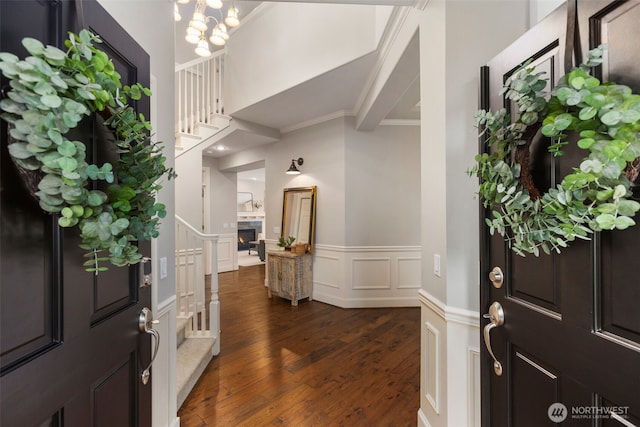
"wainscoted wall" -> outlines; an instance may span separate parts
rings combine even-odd
[[[418,306],[418,291],[421,286],[421,246],[383,246],[351,247],[324,245],[317,244],[314,249],[313,282],[313,299],[346,308],[367,307],[385,307]]]
[[[236,270],[238,269],[237,250],[237,233],[227,233],[225,234],[219,234],[217,250],[218,262],[218,272],[226,272]]]
[[[179,420],[176,416],[177,412],[176,392],[176,372],[175,368],[176,354],[176,299],[175,295],[166,300],[158,303],[154,310],[154,319],[161,321],[153,327],[160,333],[160,347],[152,368],[152,380],[151,384],[153,397],[152,418],[153,426],[168,426],[175,427],[179,426]]]
[[[419,297],[421,312],[421,403],[418,415],[418,425],[425,427],[464,426],[480,427],[480,380],[479,313],[447,306],[424,290],[419,290]]]

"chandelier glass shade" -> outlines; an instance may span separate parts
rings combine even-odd
[[[190,43],[196,45],[195,52],[200,56],[206,57],[211,55],[211,51],[209,47],[209,43],[218,46],[223,46],[230,38],[227,27],[237,27],[240,23],[238,16],[238,9],[232,4],[228,6],[226,18],[222,18],[223,14],[222,9],[224,5],[222,0],[176,0],[174,7],[174,15],[176,22],[181,20],[179,4],[187,4],[191,2],[195,2],[195,10],[190,20],[185,36],[185,40]],[[208,7],[218,12],[219,18],[207,14]],[[207,39],[207,31],[209,31],[209,21],[216,21]]]

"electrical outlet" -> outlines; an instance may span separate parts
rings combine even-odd
[[[223,223],[223,229],[228,229],[229,227],[229,223]]]
[[[277,235],[280,235],[281,231],[281,228],[277,226],[274,226],[273,229],[273,233]]]
[[[440,255],[438,254],[434,254],[434,275],[438,277],[441,277],[441,262]]]

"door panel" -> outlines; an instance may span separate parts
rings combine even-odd
[[[0,264],[1,310],[0,314],[1,388],[0,426],[145,426],[151,424],[151,384],[141,384],[140,375],[150,360],[150,335],[138,332],[138,315],[144,306],[150,306],[150,288],[139,288],[139,267],[121,268],[109,266],[109,271],[96,276],[83,270],[84,250],[78,248],[79,239],[78,230],[58,228],[56,217],[43,213],[37,202],[29,193],[7,153],[7,127],[2,123],[0,206],[1,245]],[[95,1],[82,1],[83,19],[76,17],[75,1],[4,1],[0,2],[0,50],[12,52],[23,58],[26,54],[20,43],[24,36],[34,37],[61,48],[69,30],[78,32],[77,22],[83,21],[106,41],[101,47],[114,59],[124,85],[139,81],[147,87],[149,83],[149,57]],[[89,117],[73,130],[73,138],[86,143],[89,163],[117,162],[117,155],[108,142],[112,137],[99,117]],[[149,102],[145,101],[135,106],[148,117]],[[150,246],[147,241],[139,250],[148,257]]]
[[[640,312],[637,308],[640,297],[639,277],[640,225],[624,231],[596,233],[592,242],[575,241],[560,254],[521,257],[511,252],[500,235],[490,236],[482,220],[481,239],[482,266],[481,309],[485,314],[495,300],[504,308],[505,324],[490,331],[490,342],[496,358],[503,365],[503,375],[494,374],[493,360],[485,349],[482,354],[482,421],[484,426],[554,426],[547,412],[551,404],[558,402],[566,406],[569,416],[561,425],[587,426],[640,424],[637,420],[640,414]],[[640,89],[640,48],[639,44],[640,0],[623,2],[579,1],[578,8],[583,53],[602,42],[610,43],[609,50],[598,76],[631,86],[637,93]],[[513,112],[513,107],[499,93],[504,82],[519,65],[530,59],[539,71],[546,71],[552,85],[562,74],[565,41],[566,9],[564,5],[487,64],[482,73],[482,108],[494,110],[504,107]],[[585,153],[572,143],[565,147],[564,157],[554,158],[544,151],[550,142],[538,134],[531,149],[533,174],[537,187],[544,191],[554,186],[580,162]],[[604,409],[612,406],[626,408],[619,421],[612,417],[597,419],[583,412],[593,407]],[[504,271],[504,285],[495,289],[487,275],[495,265]],[[635,187],[635,197],[640,200],[640,187]]]

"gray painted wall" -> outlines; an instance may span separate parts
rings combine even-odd
[[[346,153],[346,246],[421,246],[420,144],[420,128],[416,126],[379,126],[374,132],[357,132],[353,127],[354,120],[349,119],[346,129],[345,149]]]
[[[151,74],[158,80],[152,98],[152,115],[151,120],[154,125],[155,138],[165,143],[164,153],[169,167],[174,166],[174,58],[174,23],[172,3],[157,0],[145,1],[99,0],[100,4],[131,34],[150,56]],[[158,252],[156,258],[164,257],[168,259],[168,277],[158,281],[158,301],[163,301],[175,294],[175,269],[173,264],[175,243],[174,220],[175,211],[174,180],[162,182],[163,188],[159,194],[158,200],[166,205],[168,215],[161,221],[160,236],[157,240]],[[155,259],[155,268],[159,265]]]

